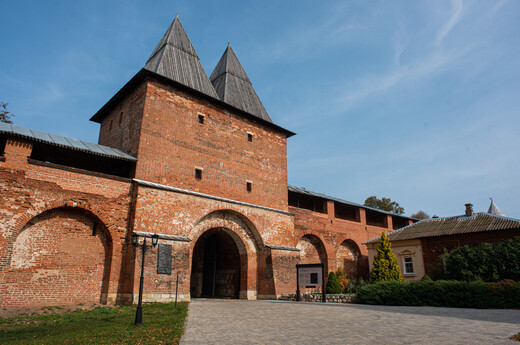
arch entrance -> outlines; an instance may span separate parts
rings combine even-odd
[[[191,296],[195,298],[199,297],[214,298],[239,298],[242,291],[247,291],[247,256],[244,244],[239,237],[230,230],[226,228],[214,228],[205,232],[200,236],[195,245],[193,251],[190,290]]]

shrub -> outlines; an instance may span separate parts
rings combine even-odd
[[[426,281],[414,282],[408,282],[388,281],[369,284],[358,289],[357,299],[360,303],[371,304],[394,305],[423,306],[450,307],[475,308],[520,308],[520,282],[506,281],[498,283],[486,283],[479,281],[468,282],[462,281],[442,281],[430,282]]]
[[[346,292],[350,281],[347,277],[345,273],[342,268],[338,268],[336,272],[336,276],[338,280],[338,281],[342,288],[342,292]]]
[[[401,273],[398,266],[397,259],[393,253],[391,249],[391,245],[385,232],[383,231],[381,236],[377,250],[377,254],[374,258],[373,267],[370,273],[370,280],[374,282],[381,281],[387,281],[391,280],[402,281]]]
[[[350,280],[346,290],[347,293],[356,293],[359,288],[367,284],[367,283],[368,282],[361,277],[357,279],[352,279]]]
[[[482,243],[475,247],[471,247],[466,245],[455,249],[448,253],[443,254],[440,258],[445,264],[439,263],[435,264],[429,272],[434,279],[446,279],[470,281],[481,280],[488,282],[497,282],[505,279],[520,280],[520,236],[513,240],[504,240],[494,243]]]
[[[330,294],[338,294],[343,292],[342,288],[334,272],[330,272],[328,278],[328,280],[326,286],[326,292]]]
[[[433,281],[428,274],[425,274],[421,279],[421,281],[426,282],[431,282]]]

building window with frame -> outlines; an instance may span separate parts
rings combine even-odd
[[[406,257],[403,257],[403,271],[405,275],[409,275],[414,274],[414,269],[413,264],[412,257],[408,256],[404,256]]]
[[[249,142],[252,142],[253,140],[253,134],[251,133],[247,133],[247,137]]]
[[[205,115],[198,113],[198,117],[197,120],[199,124],[204,124],[205,116]]]
[[[246,181],[246,190],[249,192],[253,191],[252,190],[252,182],[250,181]]]

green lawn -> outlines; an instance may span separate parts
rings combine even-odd
[[[111,308],[101,307],[88,311],[78,311],[68,314],[57,314],[0,319],[0,343],[5,344],[164,344],[178,344],[183,333],[185,320],[187,313],[187,302],[179,303],[176,310],[173,303],[153,303],[143,305],[143,326],[134,326],[136,306],[130,306]]]

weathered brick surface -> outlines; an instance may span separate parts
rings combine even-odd
[[[138,156],[139,144],[139,139],[146,92],[146,84],[142,84],[133,91],[116,105],[104,119],[100,126],[99,143],[100,144],[120,149],[136,157]]]
[[[25,159],[14,157],[11,149],[20,145],[6,145],[5,162],[0,162],[0,262],[0,306],[5,307],[16,307],[46,305],[59,305],[85,303],[113,302],[118,292],[121,266],[121,253],[127,225],[130,183],[76,173],[60,169],[28,164],[26,159],[31,150],[24,151]],[[26,164],[18,164],[19,169],[14,170],[12,159]],[[97,227],[93,233],[94,223]]]
[[[152,291],[156,294],[169,294],[169,282],[178,270],[185,281],[179,286],[179,295],[188,296],[190,289],[190,279],[193,250],[200,236],[210,229],[227,228],[234,239],[241,256],[246,264],[242,266],[240,296],[252,298],[258,295],[269,296],[294,292],[294,266],[290,267],[290,272],[276,272],[281,279],[284,274],[292,277],[292,286],[286,283],[276,287],[272,265],[273,259],[269,257],[271,251],[265,248],[265,244],[293,245],[292,231],[293,223],[292,216],[285,213],[229,203],[224,201],[213,200],[202,197],[142,186],[138,186],[134,229],[138,231],[151,231],[159,233],[186,236],[192,241],[188,243],[174,243],[173,252],[176,259],[172,276],[157,274],[156,260],[152,256],[145,264],[145,286],[153,286]],[[140,261],[135,265],[134,280],[134,292],[139,287]],[[157,249],[153,248],[150,253],[155,253]]]
[[[136,178],[260,205],[287,210],[287,185],[286,138],[284,134],[225,110],[189,93],[154,80],[149,79],[130,95],[103,120],[101,126],[100,143],[119,148],[132,153],[139,159],[136,170]],[[202,179],[195,179],[195,167],[203,168]],[[246,181],[252,182],[252,191],[248,192],[246,188]],[[204,115],[204,123],[200,124],[198,120],[199,113]],[[253,134],[253,142],[248,141],[248,133]],[[122,111],[123,119],[119,128],[119,118]]]
[[[382,231],[388,232],[394,229],[367,225],[364,209],[360,209],[360,221],[356,222],[335,218],[333,207],[327,207],[328,213],[320,213],[290,206],[289,211],[295,214],[294,221],[294,240],[298,247],[303,249],[301,262],[308,263],[324,262],[327,271],[335,271],[338,267],[342,267],[350,277],[364,277],[368,272],[368,252],[366,246],[362,245],[363,242],[381,235]]]
[[[107,239],[107,234],[102,225],[98,225],[95,235],[92,235],[92,229],[95,223],[95,219],[82,210],[63,208],[47,211],[37,216],[24,226],[13,245],[10,255],[10,264],[5,269],[9,270],[5,283],[7,288],[2,292],[4,296],[2,303],[9,306],[38,306],[44,303],[48,305],[73,305],[81,303],[95,304],[100,302],[100,295],[108,293],[109,277],[112,255],[111,244]]]

